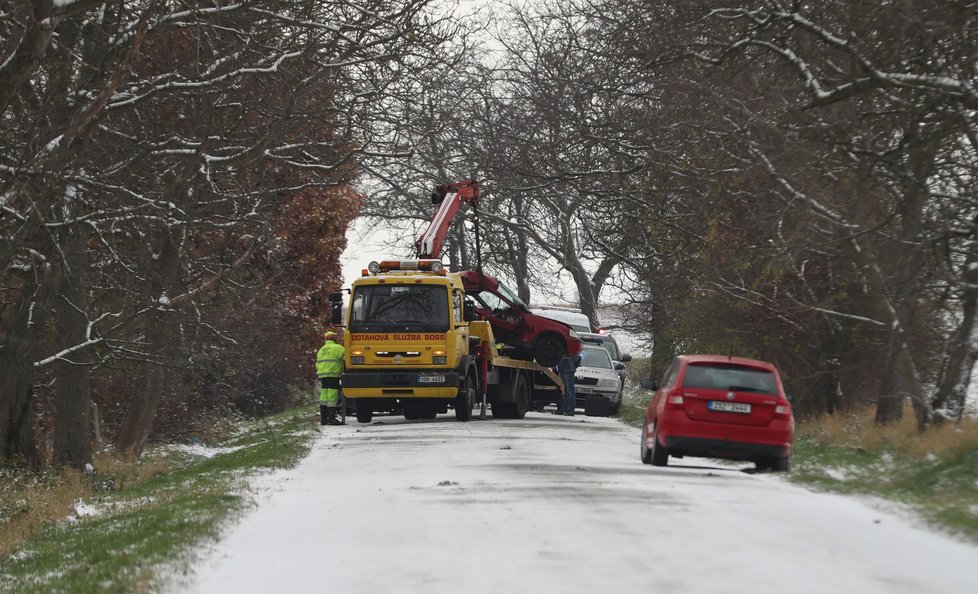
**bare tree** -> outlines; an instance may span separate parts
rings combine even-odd
[[[220,329],[215,292],[246,292],[249,262],[280,238],[269,220],[285,199],[344,200],[351,196],[331,189],[350,184],[358,173],[357,163],[372,154],[395,156],[394,140],[383,132],[386,106],[401,99],[406,74],[443,60],[436,47],[445,41],[447,13],[429,10],[431,0],[385,0],[312,2],[258,1],[212,4],[147,1],[107,5],[74,21],[52,19],[54,44],[25,43],[49,52],[34,58],[5,110],[0,181],[4,338],[0,350],[0,371],[6,379],[0,398],[0,432],[3,458],[22,456],[35,466],[41,462],[29,428],[35,372],[51,365],[84,373],[91,362],[108,357],[141,361],[137,374],[145,384],[130,401],[115,443],[120,450],[138,456],[150,431],[173,367],[193,368],[190,346],[202,327],[212,342],[234,344],[235,339]],[[61,344],[47,347],[46,315],[61,293],[56,311],[64,328]],[[30,32],[29,13],[11,10],[4,24]],[[353,211],[345,207],[335,208],[339,237]],[[87,420],[67,410],[63,420],[87,430]],[[75,456],[63,446],[67,463],[78,464],[86,455]],[[92,272],[85,287],[86,257]],[[86,303],[78,295],[98,294]]]
[[[898,5],[883,8],[832,2],[811,8],[795,3],[770,2],[753,4],[731,3],[708,10],[708,28],[699,56],[713,63],[732,65],[741,55],[760,64],[772,63],[794,73],[806,107],[825,119],[807,124],[809,130],[840,149],[869,176],[861,187],[879,198],[880,211],[847,213],[835,195],[822,191],[800,189],[793,173],[781,167],[761,149],[754,155],[800,204],[810,208],[848,247],[844,255],[856,261],[865,287],[871,292],[875,316],[888,331],[888,355],[880,387],[877,420],[884,423],[899,417],[904,399],[911,401],[921,429],[931,422],[933,413],[924,375],[933,365],[927,348],[917,348],[916,321],[931,301],[923,296],[933,292],[936,246],[946,246],[955,254],[966,253],[956,246],[974,236],[971,174],[961,177],[961,169],[975,171],[975,145],[961,141],[974,136],[974,48],[973,21],[959,22],[965,4],[951,2],[928,6],[925,18]],[[947,260],[945,292],[962,286],[963,260],[957,255]],[[851,119],[844,122],[830,119],[847,113],[844,104],[852,104]],[[969,358],[956,358],[954,378],[965,376],[959,366]],[[962,303],[956,300],[947,304],[960,311]],[[958,341],[956,348],[970,348]]]

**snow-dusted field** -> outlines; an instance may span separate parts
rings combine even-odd
[[[310,455],[295,469],[266,476],[254,483],[257,504],[210,549],[202,552],[194,575],[173,585],[174,591],[207,593],[340,592],[345,594],[433,592],[525,593],[842,593],[973,594],[978,591],[978,548],[928,530],[910,516],[881,511],[851,498],[807,492],[773,476],[741,472],[750,465],[725,465],[702,459],[671,459],[667,469],[641,465],[638,454],[638,430],[609,419],[530,413],[525,420],[456,422],[451,414],[425,423],[379,416],[373,424],[325,428]]]

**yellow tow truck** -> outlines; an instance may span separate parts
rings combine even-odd
[[[542,404],[559,400],[563,387],[561,380],[551,369],[530,361],[504,356],[496,343],[490,322],[477,319],[472,302],[467,299],[462,279],[458,273],[447,272],[439,259],[372,261],[364,274],[352,283],[344,327],[345,369],[341,381],[344,397],[354,403],[358,422],[370,423],[376,411],[399,412],[409,419],[433,418],[453,407],[457,421],[469,421],[477,404],[483,417],[488,406],[495,418],[523,418],[532,403]],[[342,294],[333,294],[334,302],[342,299]]]

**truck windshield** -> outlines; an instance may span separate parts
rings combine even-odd
[[[419,331],[446,332],[450,329],[449,312],[449,294],[445,286],[386,284],[361,286],[355,289],[351,301],[351,314],[349,327],[351,332],[398,332]]]

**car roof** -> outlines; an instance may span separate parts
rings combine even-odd
[[[689,363],[711,363],[734,364],[761,368],[776,371],[776,367],[772,363],[765,361],[749,358],[726,355],[710,354],[685,354],[677,357]]]
[[[608,334],[592,333],[584,333],[578,332],[578,336],[580,337],[582,341],[594,343],[599,343],[607,341],[613,342],[617,343],[613,335]]]

